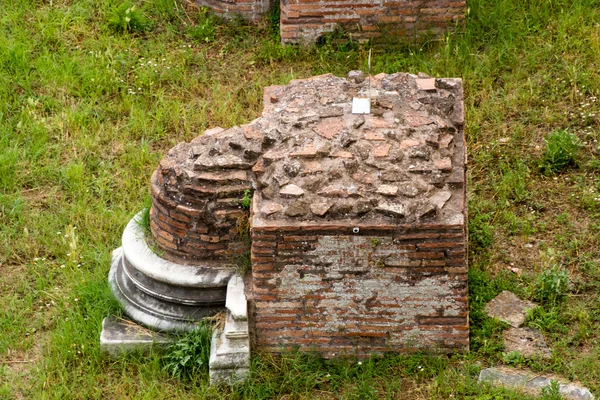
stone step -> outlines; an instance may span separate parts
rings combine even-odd
[[[102,323],[102,329],[100,337],[100,345],[101,351],[106,353],[111,357],[117,357],[123,353],[136,352],[148,352],[154,346],[164,347],[173,341],[172,337],[159,333],[151,331],[129,320],[112,316],[104,319]]]

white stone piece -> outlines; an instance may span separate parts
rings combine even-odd
[[[525,321],[526,315],[529,310],[537,307],[534,303],[524,300],[519,299],[515,294],[509,291],[502,291],[497,297],[493,299],[486,305],[485,310],[488,316],[498,319],[516,328],[520,327]]]
[[[586,388],[569,382],[565,382],[555,378],[534,373],[530,371],[517,371],[506,368],[487,368],[480,371],[478,382],[489,382],[494,385],[520,389],[526,392],[536,395],[540,394],[543,388],[549,388],[553,381],[559,381],[559,392],[564,399],[583,400],[593,400],[595,396]]]
[[[227,290],[226,307],[234,320],[247,321],[247,300],[244,292],[245,288],[242,276],[236,275],[229,280]]]
[[[164,346],[172,342],[172,338],[149,330],[131,321],[120,319],[113,317],[106,317],[102,323],[102,329],[100,337],[100,349],[111,357],[115,358],[124,353],[128,353],[134,351],[148,351],[154,346]]]
[[[442,209],[446,203],[451,197],[451,192],[447,191],[441,191],[436,193],[429,198],[429,202],[434,205],[439,209]]]
[[[370,111],[371,101],[369,98],[353,98],[352,109],[352,114],[370,114],[371,110]]]
[[[225,326],[222,332],[215,331],[212,339],[209,366],[210,381],[211,385],[224,383],[231,384],[243,381],[248,377],[250,364],[250,348],[248,326],[247,303],[243,278],[237,275],[230,279],[227,289],[226,310],[226,317]]]

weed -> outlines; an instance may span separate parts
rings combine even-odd
[[[552,380],[549,386],[543,387],[541,391],[542,399],[545,400],[559,400],[563,399],[563,397],[560,392],[560,386],[558,381],[554,380]]]
[[[175,342],[169,345],[163,358],[163,369],[171,375],[180,379],[189,379],[200,373],[204,374],[208,372],[208,367],[213,327],[207,322],[201,322],[196,329],[183,336]]]
[[[525,365],[526,361],[525,357],[518,351],[511,351],[513,352],[506,353],[502,353],[502,359],[504,363],[508,365],[517,367],[521,367]]]
[[[374,248],[378,247],[381,243],[381,240],[378,238],[372,238],[371,241],[371,246]]]
[[[243,196],[239,201],[240,206],[245,209],[250,209],[251,204],[252,200],[252,191],[250,190],[245,190]]]
[[[129,2],[125,2],[113,9],[112,14],[108,22],[110,28],[119,33],[142,33],[150,30],[152,26],[151,22],[146,18],[144,16],[142,12]]]
[[[490,217],[486,214],[478,214],[469,219],[469,237],[470,247],[472,251],[482,250],[489,247],[493,244],[493,237],[492,226],[489,222]]]
[[[566,325],[567,321],[558,308],[554,307],[547,310],[543,307],[536,307],[528,311],[525,322],[527,326],[538,329],[545,333],[562,334],[567,333],[568,329]]]
[[[198,17],[195,24],[192,27],[188,28],[188,34],[194,39],[203,42],[208,43],[214,41],[217,28],[217,23],[216,19],[209,11],[208,7],[202,7],[200,12],[198,13]]]
[[[550,307],[555,306],[563,300],[565,299],[569,291],[569,277],[567,271],[555,265],[550,268],[543,271],[537,278],[535,282],[534,295],[535,299],[545,305]]]
[[[577,163],[577,154],[581,145],[580,140],[573,134],[565,130],[558,130],[548,135],[545,139],[546,147],[541,163],[540,168],[542,172],[547,175],[558,173],[563,171]]]
[[[135,220],[140,230],[143,234],[145,238],[149,238],[151,235],[151,231],[150,222],[151,224],[150,212],[152,205],[152,201],[150,196],[147,196],[145,200],[144,199],[144,204],[141,212],[139,218],[136,218]]]

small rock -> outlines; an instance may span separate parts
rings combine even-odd
[[[398,193],[399,188],[397,186],[387,185],[381,185],[376,189],[376,193],[381,194],[387,196],[396,196]]]
[[[450,158],[442,158],[434,161],[434,165],[436,169],[444,172],[448,172],[452,170],[452,162]]]
[[[433,218],[437,216],[438,208],[434,205],[428,202],[424,202],[419,204],[415,207],[415,213],[418,219],[422,219]]]
[[[320,121],[313,129],[316,133],[323,137],[327,139],[331,139],[341,133],[345,128],[345,124],[342,118],[325,118]]]
[[[416,197],[419,193],[419,190],[415,184],[408,182],[404,182],[399,185],[399,193],[407,197],[412,198]]]
[[[293,177],[297,176],[302,166],[300,162],[296,161],[291,161],[293,162],[285,163],[283,166],[284,171],[291,177]]]
[[[333,204],[329,211],[329,215],[333,217],[345,217],[349,215],[352,211],[352,205],[344,203],[337,203]]]
[[[511,328],[503,332],[505,352],[509,353],[517,350],[523,357],[528,358],[538,357],[546,359],[551,358],[551,352],[542,333],[538,329],[528,328]]]
[[[503,322],[507,323],[513,327],[518,328],[524,323],[526,317],[527,311],[536,307],[534,303],[524,300],[519,299],[515,294],[509,291],[503,291],[486,305],[485,310],[488,316],[494,318],[498,319]]]
[[[216,157],[212,157],[207,154],[202,156],[198,157],[194,164],[194,170],[232,169],[248,169],[254,165],[243,160],[239,157],[232,155],[223,155]]]
[[[377,158],[380,158],[387,157],[389,154],[391,146],[389,143],[385,143],[387,144],[382,144],[374,147],[373,150],[373,156]]]
[[[317,194],[324,197],[332,198],[339,197],[343,198],[348,197],[348,192],[338,184],[334,184],[326,187],[319,191]]]
[[[429,202],[435,205],[441,210],[449,199],[451,198],[452,194],[451,192],[447,191],[440,191],[429,197]]]
[[[564,399],[581,400],[593,400],[594,396],[587,388],[563,381],[552,376],[547,376],[532,372],[528,370],[522,371],[518,371],[505,367],[503,368],[493,367],[480,370],[478,383],[489,382],[497,386],[501,386],[511,388],[517,388],[531,394],[537,395],[541,394],[543,388],[549,388],[554,380],[559,382],[559,392]]]
[[[345,158],[350,159],[354,158],[354,156],[351,152],[343,151],[338,151],[334,153],[331,156],[335,158]]]
[[[299,200],[294,202],[287,207],[285,211],[285,214],[290,217],[300,217],[305,215],[308,214],[309,205],[307,201]]]
[[[310,205],[310,209],[313,214],[322,217],[326,214],[331,207],[331,205],[327,203],[323,202],[318,202],[320,203],[314,203]]]
[[[352,70],[354,71],[350,71],[347,75],[347,80],[353,83],[359,84],[360,83],[364,82],[365,78],[365,76],[363,72],[359,70]]]
[[[303,190],[299,187],[296,185],[292,184],[288,184],[280,190],[280,194],[282,197],[289,198],[296,198],[300,197],[304,195],[304,190]]]
[[[375,209],[378,211],[384,214],[390,215],[395,217],[399,217],[401,218],[405,217],[405,208],[403,204],[399,203],[382,203]]]
[[[268,216],[276,213],[281,211],[283,207],[279,204],[272,202],[266,202],[261,208],[261,212]]]
[[[448,147],[453,140],[454,139],[453,135],[449,134],[445,134],[440,138],[439,143],[439,147],[443,149],[449,148]]]
[[[358,139],[358,135],[349,133],[350,132],[344,131],[343,131],[340,136],[340,143],[343,148],[346,148],[357,141]],[[364,120],[363,118],[363,122],[364,124]]]
[[[418,90],[429,91],[435,91],[436,89],[435,82],[437,81],[433,78],[420,78],[415,80],[417,85]]]

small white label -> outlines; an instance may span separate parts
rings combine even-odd
[[[370,99],[368,98],[353,98],[352,109],[352,114],[370,114]]]

